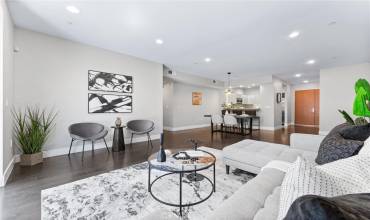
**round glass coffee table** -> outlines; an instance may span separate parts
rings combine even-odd
[[[157,157],[157,153],[152,154],[148,159],[149,168],[148,171],[148,190],[154,199],[161,203],[171,206],[179,207],[180,211],[180,216],[182,216],[182,208],[199,204],[209,199],[216,190],[215,167],[216,158],[213,154],[198,148],[197,150],[182,150],[166,151],[166,157],[167,157],[165,162],[158,162],[156,158]],[[154,185],[164,178],[171,175],[178,175],[179,185],[179,201],[177,202],[169,201],[156,195],[153,193]],[[188,174],[189,178],[185,179],[187,183],[194,181],[206,181],[206,183],[211,185],[211,189],[209,195],[208,193],[204,196],[196,201],[189,202],[184,204],[183,197],[183,184],[184,174]],[[212,168],[213,172],[213,178],[196,172]],[[164,171],[164,174],[156,175],[152,181],[152,170],[154,169]],[[175,184],[172,180],[161,184]],[[198,175],[202,178],[197,178]]]

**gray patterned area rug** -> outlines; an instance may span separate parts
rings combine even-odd
[[[168,206],[157,201],[152,197],[148,191],[148,166],[147,162],[134,165],[126,168],[120,169],[44,190],[41,193],[41,213],[42,219],[140,219],[151,215],[159,210],[179,219],[203,219],[208,215],[245,183],[254,177],[253,175],[236,169],[232,174],[226,175],[224,166],[222,163],[222,151],[210,148],[202,147],[202,149],[212,153],[217,157],[216,168],[216,191],[209,199],[202,203],[194,206],[183,208],[183,217],[179,218],[179,208]],[[153,185],[152,192],[161,199],[176,204],[179,200],[179,174],[175,175],[169,175],[165,178],[161,178],[157,183]],[[199,182],[189,182],[187,178],[183,178],[183,199],[184,203],[193,202],[205,197],[211,192],[212,188],[211,184],[204,180]],[[212,179],[213,173],[212,168],[200,172]],[[163,172],[154,170],[151,176],[163,174]]]

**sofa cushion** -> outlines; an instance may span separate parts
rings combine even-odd
[[[237,143],[228,146],[223,149],[223,153],[224,159],[229,160],[238,161],[261,168],[266,165],[269,161],[274,160],[280,160],[290,162],[294,162],[298,156],[304,157],[308,160],[314,160],[316,156],[316,153],[292,148],[286,145],[272,143],[260,141],[256,141],[247,139]]]
[[[292,204],[284,220],[313,220],[311,219],[320,220],[336,219],[359,220],[365,220],[370,219],[370,193],[364,193],[362,194],[352,194],[334,197],[331,198],[313,195],[308,195],[300,197]]]
[[[280,186],[284,177],[285,173],[275,169],[267,168],[254,178],[246,183],[229,198],[221,204],[216,209],[207,219],[220,220],[227,220],[231,219],[235,220],[248,219],[253,219],[257,212],[266,206],[271,207],[278,206],[279,200],[272,198],[279,195],[279,190],[275,188]],[[266,214],[261,213],[260,216],[277,216],[278,212],[278,209],[274,209],[266,209]],[[267,198],[271,197],[271,199]]]
[[[358,125],[360,126],[353,125],[346,127],[340,130],[339,132],[342,136],[343,138],[348,139],[354,140],[365,141],[370,135],[370,123],[366,125]]]
[[[253,219],[256,220],[265,220],[276,219],[278,216],[279,205],[280,193],[280,187],[276,187],[272,193],[266,198],[264,206],[260,209],[257,212]]]
[[[320,145],[319,151],[315,161],[319,165],[335,161],[336,160],[347,158],[354,155],[358,153],[363,144],[362,141],[351,140],[343,138],[339,132],[341,130],[350,126],[347,124],[341,124],[332,129],[328,135],[324,139]]]
[[[283,219],[294,200],[301,196],[308,194],[326,196],[335,196],[353,193],[359,193],[370,192],[370,157],[358,155],[356,156],[340,160],[320,166],[316,166],[310,162],[304,160],[299,157],[295,163],[288,169],[281,187],[281,192],[279,214],[278,219]]]

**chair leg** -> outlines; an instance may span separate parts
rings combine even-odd
[[[153,148],[153,146],[151,138],[149,133],[147,133],[148,139],[150,143],[152,150]]]
[[[228,165],[226,165],[226,174],[229,174],[230,170],[230,166]]]
[[[134,134],[132,132],[131,135],[130,147],[132,147],[132,143],[133,137]]]
[[[92,139],[92,151],[94,151],[94,141]]]
[[[72,139],[70,145],[69,152],[68,156],[70,156],[72,144],[73,144],[74,139]]]
[[[83,148],[82,155],[84,155],[84,150],[85,144],[85,140],[83,140]]]
[[[105,138],[103,138],[107,151],[110,152],[106,142]]]

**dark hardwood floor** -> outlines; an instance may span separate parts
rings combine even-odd
[[[106,149],[102,149],[86,152],[83,158],[81,153],[72,154],[71,157],[64,155],[45,159],[43,163],[32,167],[22,167],[16,164],[6,186],[0,189],[0,219],[40,219],[41,190],[85,178],[102,173],[121,168],[145,161],[147,156],[147,144],[143,142],[135,144],[131,148],[127,144],[125,152],[108,153]],[[303,133],[319,133],[317,128],[291,126],[290,127],[272,131],[254,131],[252,137],[233,134],[225,134],[215,133],[211,135],[210,128],[204,128],[173,132],[165,132],[165,143],[164,145],[166,149],[179,148],[191,148],[190,139],[195,139],[200,141],[203,146],[211,147],[219,149],[247,138],[276,143],[289,144],[289,134],[294,132]],[[157,151],[159,147],[159,140],[153,141],[154,147],[153,152]]]

